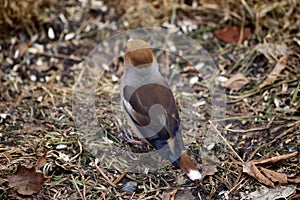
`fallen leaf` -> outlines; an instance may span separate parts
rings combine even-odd
[[[277,77],[279,77],[280,76],[282,71],[284,70],[286,66],[287,56],[282,56],[277,63],[272,71],[263,82],[264,83],[260,84],[259,89],[263,88],[264,87],[272,84],[276,81]]]
[[[246,28],[242,29],[238,27],[226,27],[219,29],[215,30],[214,34],[216,38],[224,42],[229,43],[236,43],[244,41],[247,37],[251,35],[252,33],[250,28]]]
[[[250,82],[249,79],[248,79],[241,73],[236,73],[238,74],[234,74],[231,78],[227,80],[224,84],[225,87],[229,88],[234,91],[238,91]]]
[[[253,177],[260,182],[264,184],[269,186],[274,187],[274,183],[262,174],[255,165],[252,161],[248,162],[247,162],[243,164],[243,172],[248,174],[249,175]]]
[[[259,167],[259,168],[265,176],[273,182],[278,182],[283,184],[287,184],[288,182],[287,175],[284,175],[286,174],[276,172],[262,167]]]
[[[268,164],[273,164],[282,161],[290,159],[300,154],[298,153],[300,152],[294,152],[294,153],[283,155],[273,157],[265,160],[259,161],[255,160],[243,163],[243,172],[253,177],[263,184],[273,187],[275,186],[274,183],[278,183],[283,184],[291,183],[300,182],[300,178],[287,178],[287,175],[267,169],[263,167],[259,166],[257,168],[257,165]]]
[[[44,182],[46,179],[42,173],[36,172],[35,168],[27,168],[24,166],[20,166],[19,164],[16,171],[12,176],[8,177],[9,185],[9,187],[13,188],[17,188],[16,189],[19,194],[26,195],[31,195],[40,191]]]

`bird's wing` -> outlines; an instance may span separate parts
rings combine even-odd
[[[146,84],[138,88],[136,88],[129,86],[125,86],[123,89],[123,104],[126,110],[130,117],[135,123],[141,135],[147,139],[151,144],[158,139],[166,141],[171,138],[174,138],[178,131],[180,122],[178,112],[174,98],[174,97],[170,89],[160,84],[150,83],[152,84]]]

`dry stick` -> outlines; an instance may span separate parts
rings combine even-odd
[[[244,29],[245,19],[245,14],[243,11],[242,13],[243,17],[242,15],[242,21],[241,19],[242,22],[240,31],[239,36],[238,44],[241,44],[242,42],[243,36],[244,38],[244,31],[245,27]]]
[[[249,14],[252,19],[254,18],[254,17],[253,13],[251,9],[245,0],[241,0],[241,2],[246,9],[246,10]]]
[[[249,179],[246,178],[248,177],[244,177],[239,183],[238,186],[241,186],[236,189],[238,190],[242,187],[248,182],[249,182],[250,179]],[[242,185],[241,182],[245,180],[246,179],[248,180],[245,181]]]
[[[244,162],[243,160],[236,152],[228,142],[222,135],[213,123],[209,120],[209,122],[214,129],[217,133],[222,139],[229,148],[236,156],[243,164]]]
[[[102,170],[99,166],[94,163],[96,167],[96,168],[104,178],[111,186],[116,187],[116,185],[112,182],[111,181]]]
[[[77,190],[81,197],[81,199],[85,200],[85,199],[81,192],[80,191],[80,190],[77,184],[76,185],[76,181],[73,176],[72,174],[71,176],[73,183],[75,186]]]
[[[103,192],[101,196],[101,197],[98,198],[98,200],[100,200],[105,199],[105,195],[106,197],[107,193],[109,193],[109,192],[112,188],[112,186],[109,186],[106,191]]]
[[[55,101],[53,95],[45,86],[42,85],[40,86],[50,97],[53,105],[55,106]]]
[[[39,55],[43,56],[56,58],[61,59],[66,59],[73,60],[79,62],[80,62],[84,59],[74,56],[75,55],[72,55],[68,56],[70,55],[60,54],[53,54],[41,51],[36,51],[38,52],[30,52],[30,53]]]
[[[256,165],[271,164],[283,161],[284,160],[288,160],[296,156],[298,156],[298,154],[300,155],[298,151],[288,154],[276,156],[271,158],[259,161],[254,161],[252,162]]]
[[[237,188],[246,178],[245,176],[244,178],[243,178],[235,185],[233,185],[235,186],[230,189],[228,194],[229,194]]]
[[[81,143],[80,140],[77,140],[78,146],[79,144],[79,149],[80,149],[79,153],[77,153],[74,157],[70,158],[70,162],[74,160],[81,155],[82,155],[83,148]]]
[[[82,171],[80,171],[81,177],[84,182],[83,183],[83,196],[85,200],[86,198],[86,180],[83,174],[82,175]]]
[[[121,174],[125,173],[125,176],[129,179],[138,183],[143,183],[143,181],[138,180],[134,178],[128,174],[129,170],[127,170],[123,172],[122,171],[121,169],[116,166],[113,166],[115,170],[116,170]],[[115,179],[114,183],[116,181]]]
[[[123,171],[125,172],[122,172],[120,176],[112,182],[115,184],[118,184],[124,177],[125,175],[126,177],[127,171]]]
[[[161,178],[162,180],[167,187],[170,187],[170,185],[162,176]]]
[[[101,169],[102,168],[98,167],[95,163],[95,165],[98,170],[99,172],[100,170],[101,175],[106,179],[111,186],[108,187],[107,190],[102,193],[101,197],[98,198],[98,200],[106,199],[105,198],[105,197],[109,192],[109,190],[110,192],[112,188],[115,188],[117,183],[113,182],[112,183],[109,179],[104,173]]]
[[[229,117],[222,119],[217,119],[211,121],[213,122],[219,122],[232,120],[243,119],[248,119],[255,118],[258,116],[238,116],[234,117]]]
[[[246,100],[245,98],[243,101],[245,105],[251,109],[257,116],[258,114],[258,113],[253,106],[249,105]]]
[[[202,200],[202,198],[199,192],[198,191],[197,195],[199,199],[200,200]]]
[[[231,129],[229,128],[225,130],[236,133],[245,133],[250,132],[261,131],[269,129],[266,127],[262,127],[264,128],[257,128],[242,130]]]

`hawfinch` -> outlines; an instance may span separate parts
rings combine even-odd
[[[144,40],[129,40],[126,49],[127,51],[124,57],[124,74],[122,78],[120,91],[121,95],[122,106],[129,125],[130,125],[136,135],[144,141],[153,146],[158,152],[163,159],[168,159],[176,167],[181,169],[192,180],[196,180],[201,179],[201,175],[190,157],[185,150],[180,128],[180,120],[175,100],[171,90],[159,71],[157,62],[149,45]]]

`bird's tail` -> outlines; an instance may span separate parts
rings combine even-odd
[[[183,172],[187,174],[190,179],[194,181],[194,180],[198,180],[202,178],[201,174],[200,173],[197,169],[191,158],[187,153],[188,152],[184,151],[183,152],[178,163],[178,165]]]

